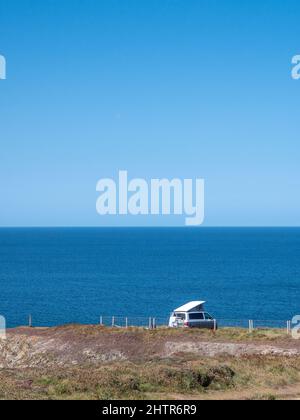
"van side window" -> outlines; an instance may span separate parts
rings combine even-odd
[[[208,320],[212,320],[213,319],[211,315],[207,313],[205,313],[205,319]]]
[[[203,320],[204,318],[204,317],[203,313],[190,313],[189,315],[189,319],[192,320]]]

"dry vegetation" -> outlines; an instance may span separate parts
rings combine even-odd
[[[54,329],[17,329],[9,332],[7,342],[1,344],[0,399],[232,399],[259,399],[300,398],[300,344],[279,330],[257,331],[250,335],[244,330],[226,329],[213,333],[209,331],[159,329],[152,331],[137,329],[109,329],[93,326],[77,326],[73,325]]]

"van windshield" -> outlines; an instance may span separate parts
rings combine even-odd
[[[181,319],[181,320],[185,320],[185,313],[175,313],[175,317]]]

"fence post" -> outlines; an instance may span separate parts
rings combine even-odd
[[[216,332],[217,328],[217,322],[215,318],[214,320],[214,332]]]
[[[251,320],[249,320],[249,333],[252,333],[254,328],[253,321]]]
[[[155,329],[156,329],[156,320],[157,319],[153,318],[152,323],[152,328]]]
[[[126,316],[125,321],[125,326],[127,330],[128,327],[128,319]]]
[[[31,329],[32,325],[32,316],[30,313],[29,318],[29,326]]]
[[[290,335],[291,331],[291,321],[287,321],[287,334]]]
[[[102,327],[103,323],[103,316],[100,316],[100,324]]]
[[[152,329],[152,320],[150,316],[149,321],[149,329]]]
[[[115,325],[115,318],[113,315],[112,320],[112,327],[116,326]]]

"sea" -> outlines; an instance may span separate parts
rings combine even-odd
[[[272,324],[280,326],[300,313],[300,228],[2,228],[0,232],[0,315],[4,316],[9,327],[27,325],[30,316],[33,326],[53,326],[71,323],[94,324],[115,318],[113,322],[121,324],[127,316],[130,324],[152,316],[164,323],[172,310],[189,301],[200,300],[206,301],[206,310],[226,325],[247,325],[247,320],[252,319],[263,325]]]

